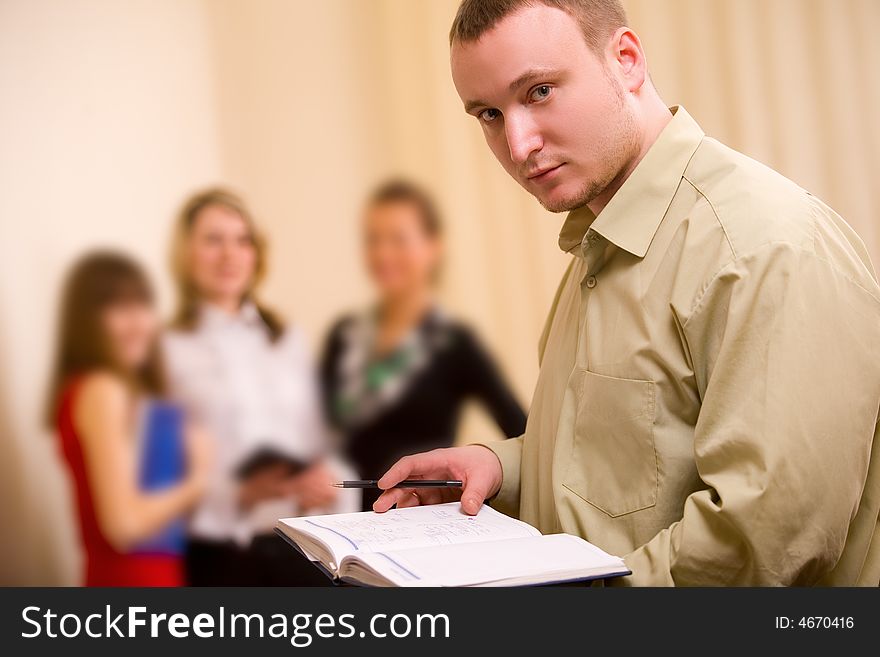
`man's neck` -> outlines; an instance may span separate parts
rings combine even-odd
[[[629,177],[656,141],[663,130],[672,118],[672,114],[659,97],[655,97],[650,104],[643,127],[638,151],[635,156],[631,158],[607,187],[591,201],[587,205],[597,217]]]

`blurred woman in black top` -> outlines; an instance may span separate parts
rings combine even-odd
[[[364,244],[367,268],[380,298],[368,311],[343,317],[332,328],[325,345],[321,366],[324,405],[329,421],[342,433],[348,457],[364,478],[379,478],[401,455],[452,445],[465,401],[475,399],[483,404],[507,437],[522,435],[527,417],[498,372],[495,364],[469,329],[448,317],[434,300],[434,287],[441,258],[441,223],[432,201],[421,189],[405,181],[392,181],[379,188],[368,201],[364,218]],[[363,510],[369,510],[380,491],[364,491]]]

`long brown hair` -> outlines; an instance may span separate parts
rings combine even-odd
[[[221,188],[212,188],[198,193],[189,198],[179,212],[171,250],[171,267],[177,289],[178,301],[177,310],[171,324],[174,329],[189,331],[195,329],[198,319],[199,294],[192,280],[187,249],[187,243],[199,213],[208,206],[221,206],[240,216],[250,231],[256,254],[255,274],[245,297],[254,303],[258,313],[268,329],[271,341],[277,341],[284,332],[284,324],[276,314],[256,300],[256,289],[265,276],[267,261],[267,245],[243,199],[231,191]]]
[[[62,292],[55,359],[51,380],[45,419],[50,426],[54,425],[63,388],[73,376],[98,369],[112,370],[129,384],[133,390],[158,395],[165,393],[165,383],[157,339],[146,363],[135,372],[126,371],[114,360],[106,331],[102,325],[102,311],[113,305],[133,302],[154,305],[154,294],[147,276],[138,264],[126,255],[110,251],[99,251],[83,256],[70,270]]]

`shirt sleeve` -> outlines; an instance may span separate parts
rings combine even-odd
[[[466,380],[464,389],[484,405],[504,435],[509,438],[522,435],[525,430],[526,415],[502,376],[493,360],[477,338],[469,330],[462,330],[461,368]]]
[[[502,483],[498,493],[489,502],[492,507],[501,512],[514,517],[518,517],[520,509],[520,482],[523,436],[507,440],[476,443],[483,446],[494,452],[500,461],[502,468]]]
[[[351,319],[344,318],[337,321],[328,333],[324,341],[319,360],[319,377],[321,404],[323,415],[328,425],[338,427],[335,415],[334,400],[339,384],[336,370],[343,351],[342,336],[343,329]]]
[[[694,459],[705,488],[686,498],[682,519],[624,558],[634,575],[610,583],[640,585],[806,585],[814,583],[835,566],[842,552],[850,524],[857,511],[865,482],[880,403],[880,308],[875,287],[861,281],[811,252],[780,243],[766,245],[726,266],[710,282],[688,317],[681,318],[685,343],[691,354],[696,383],[702,402],[694,437]]]

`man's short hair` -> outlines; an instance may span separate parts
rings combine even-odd
[[[465,43],[476,41],[505,17],[523,8],[542,5],[562,10],[574,18],[580,26],[588,46],[596,53],[601,52],[608,38],[619,28],[627,25],[627,18],[620,0],[462,0],[450,30],[450,46],[456,42]]]

